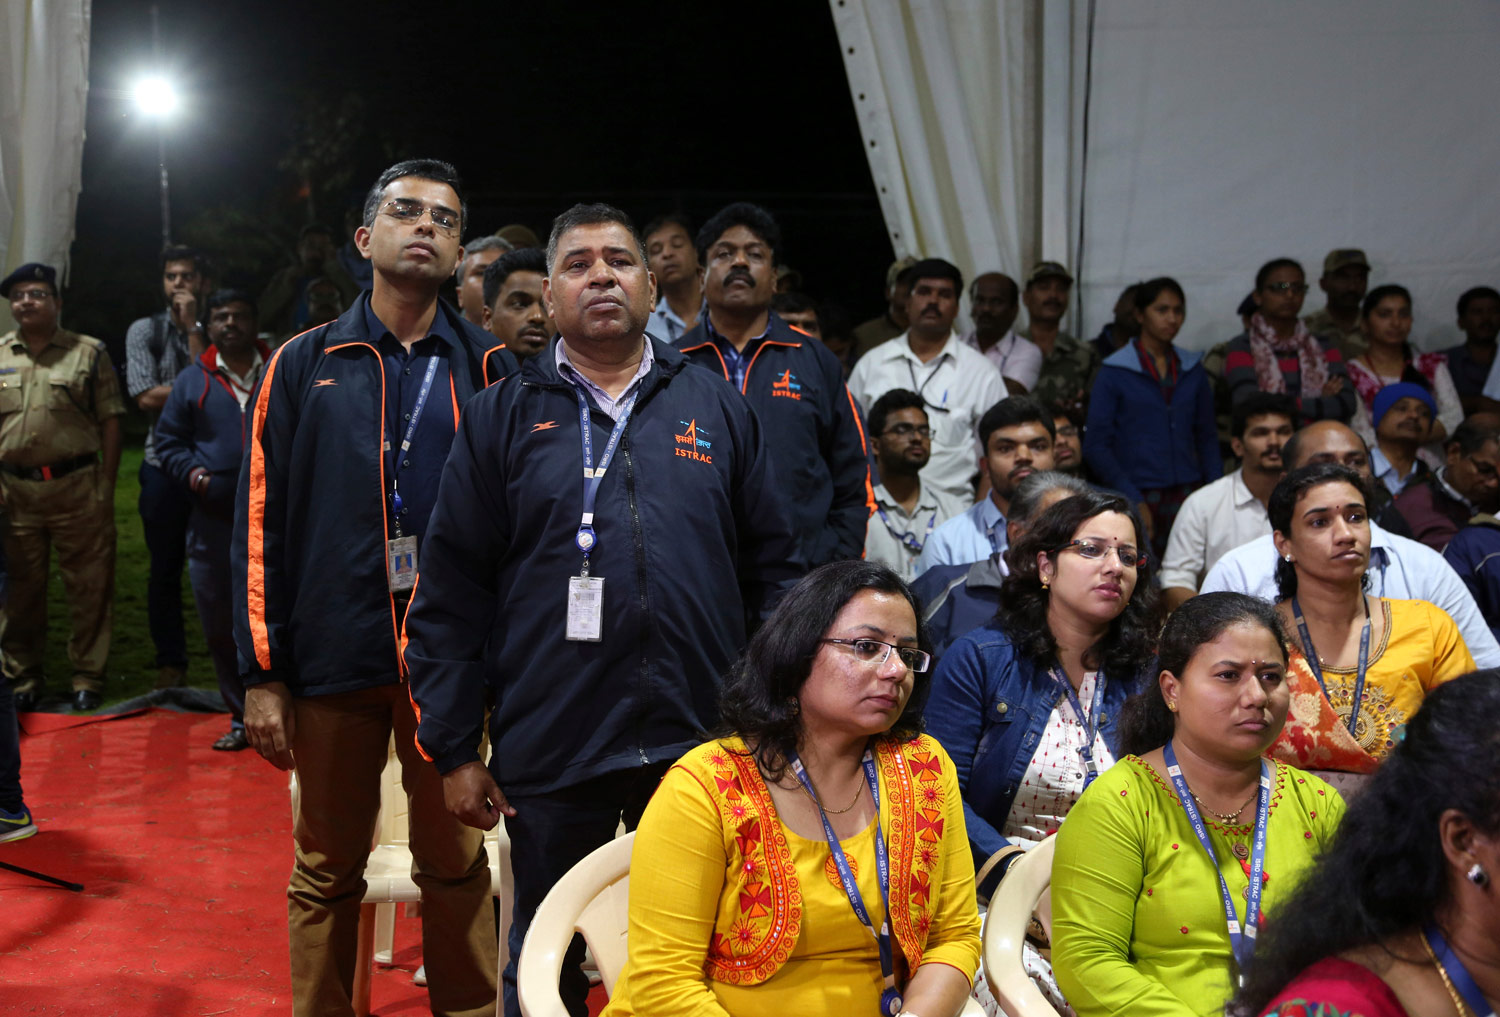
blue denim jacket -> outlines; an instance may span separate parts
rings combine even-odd
[[[952,758],[964,800],[964,816],[977,873],[989,858],[1012,843],[1001,834],[1016,793],[1052,713],[1065,694],[1048,673],[1048,663],[1026,657],[995,621],[962,635],[944,654],[934,674],[925,714],[927,732],[936,738]],[[1112,754],[1118,752],[1118,716],[1123,702],[1139,688],[1137,675],[1122,679],[1107,672],[1100,729]],[[989,898],[1004,871],[999,865],[977,886],[981,897]]]

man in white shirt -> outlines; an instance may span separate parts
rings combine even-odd
[[[1239,469],[1198,489],[1185,500],[1174,523],[1159,575],[1169,609],[1173,610],[1195,594],[1209,568],[1228,551],[1272,530],[1266,509],[1271,492],[1283,473],[1283,446],[1292,438],[1297,414],[1295,403],[1284,394],[1255,393],[1234,407],[1231,447],[1242,464]]]
[[[958,498],[973,498],[973,479],[981,450],[975,436],[975,425],[983,414],[1006,396],[1001,375],[983,354],[963,344],[953,330],[963,278],[957,267],[941,259],[925,259],[911,269],[911,290],[907,302],[908,332],[871,350],[855,366],[847,385],[863,412],[868,413],[875,400],[893,388],[911,389],[923,398],[932,430],[932,454],[922,474],[923,485],[942,490]]]
[[[917,558],[936,527],[967,509],[967,502],[921,483],[920,472],[930,458],[930,429],[922,398],[909,390],[895,389],[878,398],[868,414],[869,434],[882,482],[873,488],[876,510],[866,530],[865,559],[890,566],[906,582],[914,577]]]
[[[1042,352],[1035,344],[1018,336],[1012,328],[1020,307],[1020,290],[1015,280],[999,272],[989,272],[976,277],[970,288],[971,314],[975,327],[962,336],[962,342],[983,353],[1000,372],[1008,390],[1013,394],[1025,394],[1035,385],[1042,366]]]
[[[1028,396],[1010,396],[985,413],[978,428],[985,451],[985,470],[990,482],[990,493],[967,511],[940,526],[926,542],[914,570],[918,576],[933,566],[973,563],[1008,548],[1007,524],[1012,498],[1020,481],[1038,471],[1053,469],[1054,424],[1051,413]]]
[[[702,279],[691,223],[680,213],[668,213],[649,222],[644,232],[649,268],[656,278],[660,289],[660,297],[648,320],[646,331],[667,344],[673,344],[696,325],[702,308]]]
[[[1500,646],[1483,618],[1469,589],[1441,555],[1417,541],[1390,533],[1371,520],[1370,594],[1381,597],[1425,600],[1451,615],[1476,663],[1481,668],[1500,666]],[[1272,534],[1265,534],[1226,553],[1208,572],[1199,592],[1236,591],[1274,601],[1279,597],[1274,574],[1277,557]],[[1282,451],[1287,470],[1322,462],[1341,462],[1359,472],[1369,483],[1373,483],[1367,451],[1340,456],[1341,451],[1351,446],[1363,450],[1363,444],[1348,426],[1332,421],[1321,421],[1295,434]]]

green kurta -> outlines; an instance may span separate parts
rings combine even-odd
[[[1059,830],[1052,879],[1053,963],[1060,987],[1079,1017],[1129,1014],[1133,1017],[1219,1016],[1234,989],[1235,967],[1218,884],[1212,866],[1169,783],[1138,757],[1128,756],[1100,776],[1080,798]],[[1342,797],[1316,776],[1276,762],[1264,865],[1262,925],[1277,920],[1276,907],[1294,891],[1301,875],[1330,843],[1345,810]],[[1232,848],[1242,844],[1248,859],[1254,825],[1226,827],[1203,815],[1223,876],[1243,922],[1249,874]],[[1245,813],[1253,825],[1253,804]]]

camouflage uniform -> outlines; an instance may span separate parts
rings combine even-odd
[[[1059,332],[1051,353],[1045,354],[1037,383],[1029,394],[1046,405],[1059,404],[1066,406],[1078,405],[1086,408],[1088,387],[1099,367],[1099,356],[1094,348],[1064,332]],[[1030,328],[1017,332],[1022,338],[1030,339]]]
[[[0,529],[9,568],[9,598],[0,614],[0,662],[16,691],[40,692],[46,644],[46,589],[50,550],[54,544],[69,605],[71,631],[68,647],[75,691],[101,689],[110,642],[115,552],[114,510],[107,501],[110,485],[98,465],[103,421],[126,412],[117,379],[102,341],[59,329],[36,358],[15,330],[0,338],[0,493],[5,517]]]
[[[1363,333],[1360,319],[1356,319],[1355,327],[1351,330],[1346,331],[1336,324],[1326,307],[1318,311],[1304,316],[1303,321],[1309,331],[1323,341],[1326,345],[1338,348],[1346,362],[1363,354],[1368,348],[1368,340]]]

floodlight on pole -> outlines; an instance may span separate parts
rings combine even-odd
[[[162,240],[164,248],[171,246],[169,186],[165,142],[165,123],[178,107],[178,96],[170,81],[161,75],[150,75],[139,80],[133,90],[135,103],[141,112],[155,121],[157,133]],[[161,56],[157,4],[150,7],[153,65],[161,67]]]
[[[178,96],[170,81],[162,77],[156,76],[144,78],[137,83],[133,91],[134,99],[138,109],[146,115],[158,118],[169,116],[178,108]]]

